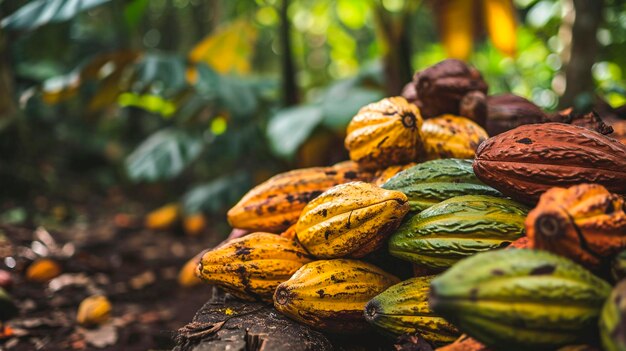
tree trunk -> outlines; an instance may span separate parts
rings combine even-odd
[[[282,85],[284,105],[289,106],[297,104],[299,100],[298,87],[297,87],[295,67],[293,57],[291,41],[291,36],[290,25],[288,17],[289,0],[282,0],[279,11],[280,21],[279,31],[281,46],[282,79]]]
[[[592,67],[595,61],[598,48],[596,33],[602,19],[603,0],[573,0],[575,12],[575,17],[572,28],[571,43],[571,49],[568,63],[565,70],[566,86],[565,91],[560,101],[560,106],[563,108],[574,106],[578,110],[587,108],[593,103],[594,87],[594,83],[592,75]]]
[[[7,34],[0,29],[0,129],[4,126],[17,111],[17,107],[15,99],[13,76],[10,64],[9,55],[9,51],[7,45]]]

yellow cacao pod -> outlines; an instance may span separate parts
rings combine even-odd
[[[418,108],[403,97],[390,97],[363,107],[351,121],[347,128],[347,135],[345,141],[345,146],[350,155],[350,159],[356,162],[365,169],[380,169],[392,165],[409,163],[417,159],[422,149],[422,137],[421,133],[422,117]]]
[[[302,210],[308,202],[330,188],[335,185],[358,180],[370,180],[373,175],[359,169],[358,165],[353,162],[343,162],[331,167],[316,167],[296,170],[279,174],[250,190],[228,213],[228,220],[232,227],[254,231],[262,231],[280,233],[296,222]]]
[[[86,326],[90,326],[103,324],[110,318],[110,314],[112,307],[110,302],[105,296],[95,295],[87,298],[82,301],[79,306],[76,319],[79,324]]]
[[[354,333],[361,332],[368,328],[367,323],[364,318],[364,307],[367,302],[390,286],[399,282],[399,279],[375,266],[361,261],[344,259],[314,261],[304,265],[288,280],[278,286],[274,295],[274,305],[278,311],[296,320],[319,330],[338,333]]]
[[[244,237],[232,240],[224,245],[204,253],[197,268],[196,274],[206,282],[217,285],[234,295],[243,299],[271,301],[273,293],[278,285],[290,278],[292,274],[304,264],[311,260],[310,256],[294,241],[274,234],[266,233],[253,233]]]
[[[408,200],[405,194],[398,191],[386,190],[371,184],[362,182],[352,182],[333,187],[316,198],[305,207],[295,227],[297,239],[308,252],[317,258],[362,257],[380,247],[386,238],[399,226],[402,219],[409,210]]]
[[[179,220],[180,216],[180,206],[175,203],[170,203],[159,208],[149,213],[148,214],[145,219],[145,227],[149,229],[158,230],[165,230],[169,229]]]
[[[55,261],[51,259],[43,258],[35,261],[30,265],[26,271],[26,278],[30,281],[43,283],[53,279],[61,274],[62,272],[60,265]]]
[[[422,127],[422,131],[424,138],[424,146],[426,153],[426,158],[430,160],[444,158],[458,158],[465,159],[474,158],[476,150],[481,143],[488,138],[487,132],[475,122],[467,118],[451,115],[442,115],[442,116],[426,120]]]
[[[197,213],[185,217],[183,221],[183,226],[185,234],[192,236],[196,236],[202,233],[206,229],[207,225],[207,221],[205,216],[201,213]]]
[[[187,288],[193,287],[199,285],[202,281],[196,274],[195,272],[201,257],[201,254],[198,254],[185,263],[185,264],[181,269],[178,275],[177,279],[180,286]]]

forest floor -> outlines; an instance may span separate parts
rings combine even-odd
[[[224,236],[207,232],[195,237],[186,236],[177,230],[160,232],[144,229],[140,215],[145,212],[140,205],[124,206],[133,209],[132,214],[115,212],[116,205],[104,202],[70,208],[74,218],[49,227],[40,224],[0,225],[0,269],[11,272],[13,282],[8,291],[21,312],[7,324],[11,330],[0,337],[0,350],[168,350],[173,348],[175,331],[190,322],[196,312],[210,297],[212,288],[203,284],[190,288],[182,288],[176,280],[182,266],[192,257],[203,250],[215,246]],[[110,321],[96,328],[82,328],[76,321],[77,308],[83,299],[94,294],[105,294],[113,306]],[[25,280],[25,270],[39,256],[52,258],[60,263],[62,274],[48,282],[42,283]]]

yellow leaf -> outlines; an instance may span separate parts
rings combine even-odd
[[[189,58],[190,62],[195,63],[202,62],[206,63],[216,71],[223,74],[228,73],[232,73],[245,74],[251,71],[250,63],[254,50],[254,46],[257,36],[257,29],[245,19],[239,19],[217,30],[197,44],[189,53]],[[193,75],[188,75],[188,79],[193,77]]]
[[[473,45],[474,27],[473,9],[474,1],[470,0],[447,0],[437,2],[437,10],[442,43],[447,53],[448,57],[466,60],[469,56],[472,50]]]
[[[487,30],[492,41],[495,47],[504,54],[508,56],[513,56],[516,54],[517,44],[515,10],[511,0],[483,0],[484,17],[486,21]]]
[[[146,216],[145,221],[145,226],[150,229],[163,230],[170,229],[179,218],[180,214],[180,206],[175,203],[170,203],[155,210],[151,212]]]

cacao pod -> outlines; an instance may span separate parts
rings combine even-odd
[[[352,182],[333,187],[313,200],[304,208],[295,228],[297,239],[308,252],[317,258],[362,257],[375,250],[381,246],[386,238],[399,226],[402,219],[409,209],[406,196],[398,191],[385,190],[372,184],[361,182]]]
[[[626,217],[624,199],[619,195],[610,193],[607,189],[600,185],[594,184],[583,184],[573,186],[567,189],[561,188],[552,188],[542,195],[537,206],[530,212],[526,220],[526,229],[531,247],[550,251],[569,258],[589,268],[595,269],[604,264],[613,256],[626,248]]]
[[[498,191],[482,183],[474,174],[472,167],[472,161],[457,159],[443,159],[424,162],[399,173],[380,187],[389,190],[396,190],[404,193],[408,198],[411,211],[420,211],[449,198],[465,195],[482,195],[501,196]]]
[[[311,260],[310,256],[294,241],[269,233],[253,233],[244,237],[233,240],[202,255],[195,274],[208,283],[218,285],[228,292],[242,299],[271,301],[274,291],[279,284],[286,280],[304,264]]]
[[[605,351],[621,351],[626,350],[626,336],[624,333],[626,322],[624,318],[626,315],[626,281],[622,281],[617,284],[604,304],[601,314],[599,323],[601,342]]]
[[[279,174],[250,190],[228,213],[228,222],[235,228],[245,229],[253,231],[263,231],[280,233],[296,222],[302,210],[308,202],[330,188],[335,185],[358,180],[370,181],[372,174],[360,171],[354,162],[336,164],[332,167],[317,167],[295,170]]]
[[[478,254],[461,261],[432,281],[429,300],[431,309],[480,342],[495,349],[512,350],[553,350],[559,347],[583,342],[595,335],[597,322],[603,304],[611,290],[610,285],[571,260],[544,251],[524,249],[500,250]]]
[[[482,92],[478,91],[472,91],[463,97],[460,103],[460,116],[466,117],[475,122],[484,128],[486,125],[487,113],[488,113],[487,106],[487,99],[486,95]]]
[[[444,115],[427,120],[423,123],[422,130],[424,141],[424,146],[426,159],[455,158],[467,159],[474,158],[476,150],[480,144],[488,138],[488,136],[484,129],[474,122],[469,119],[452,115]]]
[[[512,94],[501,94],[503,95],[487,96],[487,115],[486,130],[488,134],[493,136],[515,128],[522,125],[530,124],[543,123],[547,121],[547,115],[536,105],[530,101],[522,97]]]
[[[447,269],[462,258],[481,252],[504,247],[524,235],[524,222],[527,212],[525,207],[511,200],[481,195],[468,195],[451,198],[433,206],[408,219],[400,227],[391,237],[388,244],[390,253],[395,256],[412,262],[432,270],[439,271]]]
[[[369,301],[365,307],[365,319],[370,323],[393,334],[412,334],[417,333],[430,343],[437,345],[442,345],[453,342],[459,335],[458,330],[442,318],[433,313],[428,306],[428,299],[430,283],[434,276],[413,278],[392,286]]]
[[[145,227],[149,229],[158,230],[167,230],[172,228],[178,221],[180,219],[181,211],[180,205],[176,203],[169,203],[157,209],[152,211],[146,215],[144,223]]]
[[[596,132],[580,127],[558,123],[544,123],[546,124],[525,125],[491,138],[481,144],[477,152],[473,166],[476,176],[484,182],[516,200],[532,204],[536,203],[542,193],[554,186],[566,186],[584,183],[597,183],[606,187],[609,191],[626,195],[626,146],[613,139]]]
[[[76,319],[80,325],[91,326],[103,324],[109,320],[112,307],[110,302],[105,296],[99,295],[95,295],[87,298],[82,301],[79,306]]]
[[[298,321],[320,330],[336,333],[358,333],[367,329],[368,325],[364,318],[363,310],[367,302],[390,286],[399,282],[398,278],[387,273],[375,266],[361,261],[341,259],[315,261],[304,265],[288,280],[279,285],[274,295],[274,306],[280,312]]]
[[[473,91],[479,91],[486,94],[488,89],[488,85],[483,79],[479,71],[460,60],[452,59],[447,59],[421,71],[415,74],[412,84],[414,85],[419,107],[424,118],[430,118],[445,114],[453,114],[458,115],[460,111],[460,103],[464,96]],[[405,88],[406,93],[410,91]]]
[[[62,270],[59,264],[54,260],[46,258],[38,259],[31,264],[26,271],[26,276],[27,280],[35,282],[42,283],[47,282],[55,278],[61,274]]]
[[[570,124],[586,128],[605,135],[613,134],[613,127],[605,123],[598,113],[594,111],[584,114],[574,112],[574,108],[567,108],[567,109],[548,115],[546,119],[550,122],[554,122]]]
[[[390,97],[361,108],[348,125],[345,146],[350,155],[350,159],[356,162],[363,168],[372,170],[384,168],[393,165],[409,163],[417,159],[422,149],[422,138],[421,134],[422,120],[419,109],[414,105],[409,103],[402,97]]]
[[[405,165],[396,165],[385,168],[376,172],[373,179],[372,179],[371,183],[378,186],[382,186],[385,183],[390,179],[400,172],[412,167],[416,165],[416,163],[410,163]]]

